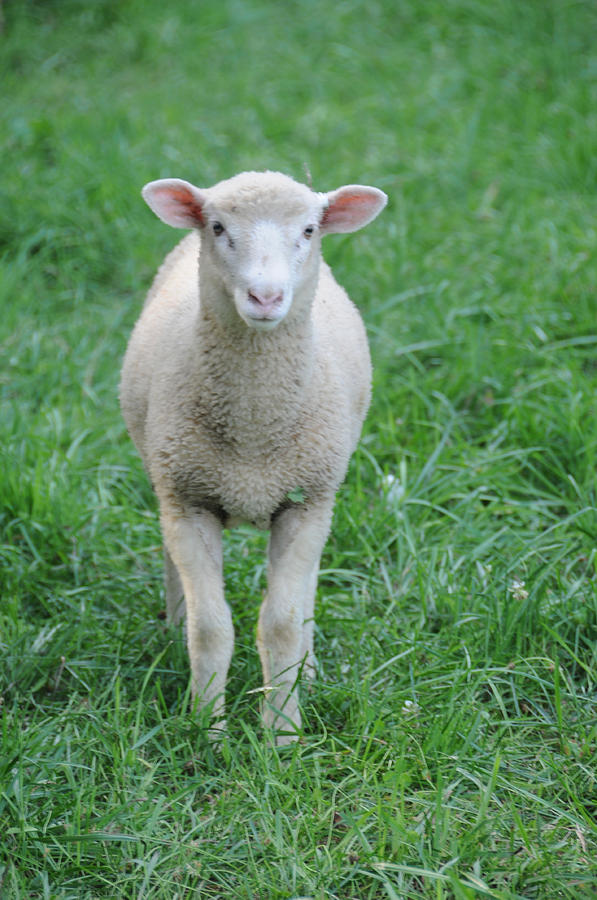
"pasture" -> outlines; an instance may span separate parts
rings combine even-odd
[[[590,0],[320,0],[313,2],[150,0],[7,0],[0,40],[0,584],[0,897],[14,900],[225,898],[343,900],[579,900],[595,896],[597,877],[597,44],[597,9]],[[319,584],[315,632],[321,676],[302,698],[304,733],[298,744],[278,751],[264,746],[259,721],[261,674],[255,644],[256,617],[264,582],[266,536],[245,526],[226,535],[225,571],[237,639],[228,688],[230,737],[218,753],[206,742],[206,722],[192,710],[185,640],[162,619],[161,547],[155,500],[119,414],[118,377],[123,351],[154,270],[181,235],[157,221],[139,198],[144,182],[173,175],[206,186],[243,169],[279,169],[324,191],[353,182],[376,185],[391,197],[386,211],[362,233],[325,238],[323,254],[365,317],[375,370],[374,397],[363,435],[338,499]]]

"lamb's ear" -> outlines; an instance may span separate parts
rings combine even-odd
[[[179,228],[198,228],[204,225],[203,207],[206,199],[203,192],[191,184],[181,179],[162,179],[146,184],[142,190],[142,197],[155,214],[167,224]]]
[[[348,185],[324,195],[327,201],[320,224],[321,234],[353,232],[365,226],[377,216],[385,206],[388,198],[384,192],[376,188],[362,185]]]

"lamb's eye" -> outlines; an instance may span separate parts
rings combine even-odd
[[[303,233],[305,238],[310,239],[312,236],[314,232],[314,226],[310,225],[305,228]]]
[[[219,222],[215,222],[212,226],[213,233],[217,236],[221,235],[224,231],[225,230],[223,225]]]

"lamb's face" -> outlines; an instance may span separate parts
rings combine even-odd
[[[175,227],[198,228],[202,234],[201,272],[224,306],[220,311],[223,318],[236,313],[248,327],[265,330],[274,328],[294,311],[296,315],[304,313],[315,293],[320,253],[320,235],[327,233],[343,233],[357,230],[372,220],[385,205],[387,198],[383,192],[373,187],[354,185],[345,186],[326,194],[320,194],[282,174],[246,172],[204,190],[179,179],[166,179],[148,183],[143,190],[143,198],[162,220]]]
[[[223,196],[221,190],[215,190],[204,208],[205,222],[202,233],[202,253],[207,252],[215,264],[226,294],[232,301],[237,313],[248,327],[264,330],[273,329],[283,321],[292,309],[298,314],[313,294],[320,255],[319,225],[324,207],[324,198],[286,178],[283,193],[271,188],[271,176],[260,192],[255,181],[244,192],[237,183],[233,192]]]

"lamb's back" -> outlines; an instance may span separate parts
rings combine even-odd
[[[120,403],[127,428],[142,458],[147,465],[145,442],[146,422],[151,390],[165,378],[174,361],[185,353],[199,308],[198,265],[200,243],[198,233],[193,231],[180,241],[164,259],[149,290],[140,316],[131,335],[123,363],[120,386]]]

